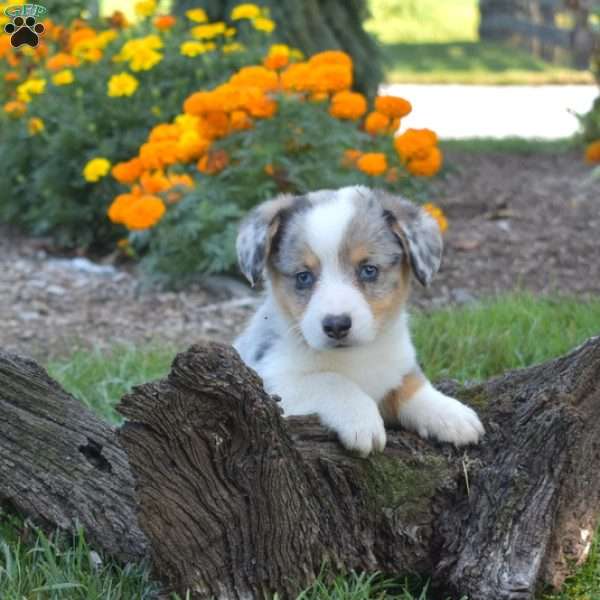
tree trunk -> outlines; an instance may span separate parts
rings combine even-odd
[[[353,87],[371,96],[375,95],[383,77],[381,65],[381,52],[376,42],[364,29],[362,24],[368,16],[368,3],[363,0],[275,0],[263,0],[259,5],[268,9],[277,26],[273,34],[273,40],[282,42],[299,49],[307,56],[323,50],[342,49],[353,57],[355,83]],[[206,0],[203,4],[212,20],[228,20],[232,9],[241,2],[237,0]],[[183,15],[187,9],[197,6],[197,0],[176,0],[173,5],[173,11],[177,14]]]
[[[42,525],[55,527],[74,532],[79,525],[84,528],[91,543],[121,560],[140,560],[147,552],[147,543],[144,535],[137,525],[134,487],[125,452],[118,443],[113,429],[66,392],[35,362],[0,351],[0,502]]]
[[[429,443],[406,431],[389,431],[387,451],[364,460],[348,453],[312,418],[283,419],[276,403],[266,394],[256,373],[243,365],[232,348],[218,345],[195,346],[175,358],[169,378],[137,387],[122,400],[120,411],[129,419],[119,433],[136,480],[139,525],[147,537],[155,573],[171,588],[194,598],[261,598],[265,592],[278,591],[283,598],[293,598],[327,562],[332,572],[352,569],[379,570],[389,574],[434,573],[434,584],[445,594],[467,595],[471,600],[531,599],[542,584],[560,585],[571,568],[585,557],[599,518],[600,482],[597,472],[600,444],[600,338],[593,338],[565,357],[472,386],[447,383],[444,389],[476,407],[486,424],[487,434],[482,445],[459,452],[446,445]],[[56,493],[55,473],[62,487],[81,498],[77,509],[85,514],[98,502],[78,490],[81,480],[85,490],[118,469],[126,474],[123,453],[107,427],[101,436],[95,419],[82,407],[71,407],[73,400],[30,363],[11,358],[0,363],[0,407],[8,417],[0,422],[0,498],[8,496],[18,509],[29,514],[33,496],[38,502],[37,515],[52,523],[54,512],[63,508],[65,497]],[[133,504],[128,476],[123,475],[123,491],[113,488],[112,511],[130,515]],[[30,491],[27,476],[36,460],[32,448],[51,472]],[[79,448],[91,445],[89,439],[105,448],[90,455],[106,459],[84,467],[89,459]],[[20,434],[12,476],[21,482],[17,489],[7,480],[5,463],[14,458],[16,433]],[[104,549],[110,546],[88,518],[87,531]],[[79,471],[64,466],[66,456],[83,461]],[[41,438],[49,422],[61,423],[61,430]],[[135,530],[135,518],[123,518]],[[22,395],[37,400],[18,403]],[[121,545],[132,535],[124,530]]]

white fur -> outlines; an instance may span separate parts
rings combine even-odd
[[[309,245],[321,262],[320,279],[299,326],[289,322],[268,289],[265,301],[235,345],[243,360],[258,371],[264,381],[266,390],[281,397],[285,415],[318,414],[323,424],[337,432],[344,446],[364,456],[384,448],[386,437],[379,405],[388,392],[400,386],[405,375],[418,369],[415,351],[410,337],[407,314],[401,310],[395,320],[379,334],[368,303],[354,284],[345,277],[338,262],[338,249],[355,210],[351,199],[360,188],[345,188],[337,192],[335,199],[318,204],[310,210],[304,222],[304,233]],[[460,445],[478,441],[484,430],[475,412],[454,399],[443,395],[426,382],[401,408],[396,418],[406,427],[416,430],[420,435]],[[322,330],[322,320],[326,314],[351,314],[352,324],[348,347],[331,348],[329,339]],[[271,344],[260,360],[256,358],[257,349],[267,339]]]
[[[318,351],[331,347],[332,341],[323,331],[322,323],[325,316],[348,314],[352,320],[352,327],[346,341],[350,345],[364,344],[373,341],[376,331],[373,315],[365,298],[344,273],[339,262],[339,248],[347,228],[356,210],[353,201],[355,188],[343,188],[337,192],[335,200],[317,206],[308,214],[304,224],[304,234],[308,244],[320,260],[321,272],[318,285],[308,305],[300,326],[302,332],[308,344]]]

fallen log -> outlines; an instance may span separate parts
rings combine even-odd
[[[475,600],[528,599],[544,584],[560,585],[571,568],[585,557],[600,513],[600,477],[597,470],[600,444],[600,338],[595,338],[562,358],[469,387],[448,386],[446,390],[475,406],[484,419],[488,433],[484,443],[465,452],[427,442],[406,431],[390,433],[386,452],[364,460],[349,454],[312,418],[283,419],[276,403],[265,393],[257,373],[243,366],[233,348],[218,345],[195,346],[175,359],[169,377],[160,382],[139,386],[123,399],[119,409],[128,420],[121,433],[137,483],[140,525],[149,538],[155,571],[176,590],[192,589],[194,598],[259,598],[266,591],[277,591],[288,599],[312,581],[324,562],[339,571],[354,569],[399,573],[434,573],[434,583],[443,590]]]
[[[266,394],[256,373],[243,365],[232,348],[215,344],[194,347],[177,356],[167,379],[137,387],[121,401],[120,411],[128,419],[116,441],[114,433],[53,383],[34,363],[0,354],[0,500],[7,499],[21,512],[68,529],[84,515],[94,515],[83,524],[94,543],[121,558],[135,559],[146,550],[140,528],[146,536],[154,570],[168,588],[200,598],[256,598],[277,590],[282,598],[293,598],[327,562],[332,571],[377,570],[392,574],[433,574],[433,584],[443,592],[476,599],[531,599],[542,585],[560,586],[565,577],[587,554],[600,512],[600,478],[597,473],[600,444],[600,338],[593,338],[564,357],[472,386],[447,383],[444,390],[476,407],[488,429],[484,443],[465,451],[425,441],[407,431],[390,431],[385,453],[364,459],[348,454],[314,418],[283,419],[276,402]],[[137,497],[133,493],[122,447],[126,450],[136,483]],[[112,503],[98,502],[96,494],[108,484]],[[106,522],[119,524],[108,537],[101,531]],[[27,483],[31,470],[37,473],[33,490]],[[113,483],[97,484],[111,474]],[[50,423],[60,428],[44,434]],[[120,473],[121,489],[116,484],[115,472]],[[101,506],[102,520],[93,512]]]
[[[138,560],[147,555],[147,543],[144,535],[137,525],[134,486],[125,451],[117,441],[114,429],[65,391],[34,361],[0,351],[0,504],[29,517],[39,525],[59,528],[72,533],[82,526],[91,544],[123,561]]]

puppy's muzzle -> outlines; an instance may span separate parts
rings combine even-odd
[[[336,340],[340,340],[347,337],[352,325],[352,321],[350,316],[346,314],[340,315],[327,315],[322,322],[322,326],[325,333],[328,337]]]

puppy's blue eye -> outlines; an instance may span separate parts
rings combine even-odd
[[[376,280],[379,273],[379,269],[373,265],[367,264],[360,267],[359,274],[359,280],[366,282],[371,282]]]
[[[304,271],[296,274],[296,289],[308,289],[312,287],[315,281],[315,277],[313,273],[309,271]]]

